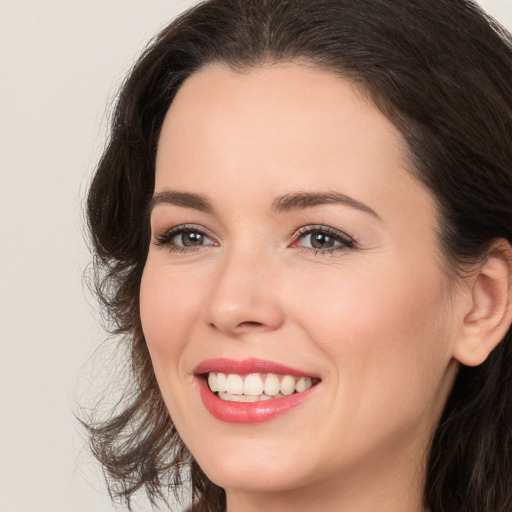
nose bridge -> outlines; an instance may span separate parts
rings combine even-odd
[[[278,293],[277,262],[270,252],[256,247],[254,242],[243,244],[226,251],[219,261],[216,278],[213,282],[205,309],[205,322],[217,329],[226,333],[238,334],[249,330],[260,329],[273,330],[280,326],[283,321],[283,313]]]

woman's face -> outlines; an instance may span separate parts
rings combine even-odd
[[[406,152],[400,133],[352,84],[327,72],[291,64],[257,68],[241,73],[219,66],[197,72],[181,87],[164,121],[157,153],[155,194],[151,215],[152,239],[141,285],[141,314],[143,328],[162,395],[180,435],[206,474],[229,493],[302,490],[314,487],[325,490],[355,488],[365,479],[385,489],[398,490],[421,474],[425,452],[457,370],[451,352],[457,333],[454,286],[441,270],[441,256],[436,237],[436,218],[433,197],[408,173]],[[223,386],[225,393],[218,397],[207,386],[208,375],[214,386]]]

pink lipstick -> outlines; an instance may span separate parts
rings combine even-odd
[[[248,424],[267,421],[285,413],[303,403],[314,395],[316,387],[320,380],[316,375],[291,367],[269,361],[257,359],[247,359],[242,361],[221,358],[202,361],[194,371],[198,381],[200,397],[207,410],[216,418],[224,422]]]

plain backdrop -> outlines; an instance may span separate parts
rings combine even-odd
[[[83,232],[83,201],[89,181],[105,141],[110,104],[123,77],[148,40],[176,14],[196,2],[189,0],[0,0],[0,269],[0,512],[107,512],[113,509],[98,466],[89,454],[84,437],[73,414],[102,388],[101,371],[96,367],[115,362],[116,354],[92,354],[105,338],[95,303],[82,281],[82,275],[90,260]],[[480,0],[482,5],[508,27],[512,28],[512,0]],[[150,510],[150,506],[142,504],[140,510]]]

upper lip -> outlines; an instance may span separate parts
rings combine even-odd
[[[225,358],[217,358],[205,360],[198,364],[194,370],[195,375],[206,374],[212,372],[220,372],[230,374],[235,374],[244,375],[254,373],[269,373],[287,375],[292,375],[298,377],[318,377],[315,374],[275,362],[260,359],[252,358],[241,360],[236,360]]]

